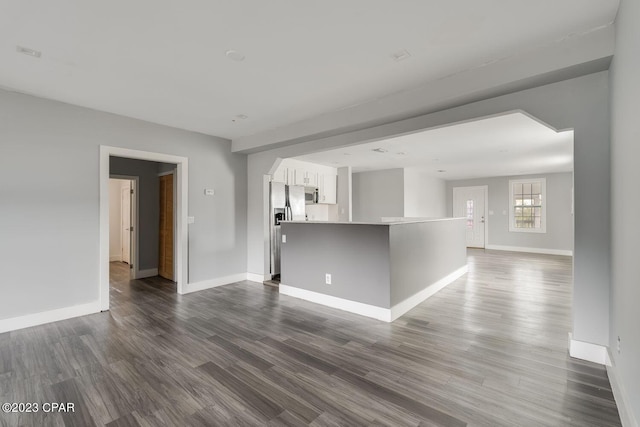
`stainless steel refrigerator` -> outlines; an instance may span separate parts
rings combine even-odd
[[[271,182],[270,187],[270,221],[271,273],[272,277],[276,278],[280,273],[280,250],[282,239],[280,222],[283,221],[299,220],[303,221],[306,219],[305,212],[305,194],[303,186],[291,186],[276,182]]]

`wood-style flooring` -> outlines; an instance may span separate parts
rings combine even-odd
[[[129,282],[125,264],[112,263],[111,311],[21,330],[0,334],[0,402],[75,402],[76,413],[0,414],[0,425],[5,426],[225,426],[229,425],[340,426],[378,425],[403,426],[617,426],[621,424],[604,367],[570,358],[567,353],[567,334],[571,329],[571,259],[567,257],[469,250],[469,273],[391,324],[339,311],[278,294],[273,288],[247,281],[182,296],[175,294],[175,285],[159,277]]]

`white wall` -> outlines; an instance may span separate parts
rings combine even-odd
[[[128,180],[110,179],[109,184],[109,245],[110,261],[122,261],[121,220],[122,220],[121,203],[121,192],[123,187],[130,184]]]
[[[640,229],[638,225],[638,214],[640,210],[640,193],[637,186],[640,181],[640,168],[637,163],[640,158],[640,129],[638,125],[638,113],[640,109],[640,84],[638,78],[640,74],[640,26],[637,21],[640,16],[640,3],[636,0],[622,0],[616,22],[616,48],[610,75],[611,83],[612,209],[612,275],[610,352],[613,362],[613,374],[623,388],[622,392],[630,418],[635,418],[635,426],[640,424],[640,349],[640,309],[640,276],[638,272]],[[616,351],[618,335],[620,339],[620,353]]]
[[[573,251],[574,231],[573,216],[571,212],[571,192],[573,185],[573,173],[567,173],[546,174],[504,177],[492,177],[467,180],[446,181],[446,195],[447,215],[452,217],[453,209],[453,187],[481,186],[488,185],[488,210],[490,210],[487,222],[489,228],[488,239],[488,245],[493,245],[526,248],[568,251]],[[547,224],[545,233],[509,232],[509,212],[511,208],[509,197],[509,179],[526,179],[528,178],[545,178],[546,182]]]
[[[432,177],[423,171],[413,168],[404,168],[404,217],[417,217],[440,218],[447,216],[446,199],[446,184],[444,180]]]
[[[575,222],[573,336],[575,340],[602,345],[609,344],[609,304],[610,202],[609,103],[608,72],[604,71],[504,95],[424,115],[354,131],[334,132],[328,136],[249,155],[248,219],[248,270],[259,275],[268,270],[268,223],[264,192],[264,178],[277,158],[294,157],[314,152],[377,140],[459,122],[522,109],[557,129],[574,129]]]
[[[0,289],[4,297],[0,299],[0,320],[78,305],[98,303],[99,294],[99,146],[108,145],[189,157],[189,215],[195,216],[196,222],[189,226],[189,255],[188,270],[190,283],[246,273],[247,180],[246,155],[230,153],[230,141],[12,92],[0,91],[0,183],[0,270],[4,273]],[[215,197],[205,197],[203,188],[215,188]]]
[[[403,169],[390,169],[377,171],[354,173],[352,177],[353,221],[380,221],[382,217],[400,217],[404,216],[404,174]]]

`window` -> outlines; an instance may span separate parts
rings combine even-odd
[[[473,202],[475,201],[471,200],[467,200],[466,203],[466,208],[467,228],[469,229],[473,229],[474,221]]]
[[[546,203],[545,199],[546,185],[546,181],[543,177],[537,179],[515,180],[509,180],[510,192],[510,211],[509,218],[510,222],[509,229],[512,232],[529,232],[546,233]]]

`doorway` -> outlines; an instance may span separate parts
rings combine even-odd
[[[453,187],[453,216],[466,218],[466,241],[467,247],[478,248],[485,248],[488,238],[488,225],[487,221],[488,215],[486,211],[488,204],[488,186],[477,186],[473,187]]]
[[[109,281],[110,260],[109,245],[109,217],[110,205],[109,194],[110,158],[115,157],[171,164],[174,171],[175,187],[175,236],[174,240],[175,254],[175,267],[173,272],[177,293],[182,294],[187,291],[188,275],[187,269],[188,261],[187,215],[188,201],[188,158],[172,155],[106,146],[100,146],[100,153],[100,281],[99,286],[100,308],[103,312],[109,309],[109,294],[110,290]],[[137,229],[134,220],[133,240],[132,261],[135,268],[137,262],[136,258],[138,250],[135,249],[135,241],[139,242]],[[135,211],[134,217],[139,213]],[[133,196],[138,197],[137,192]],[[138,202],[136,206],[142,206]]]
[[[137,243],[137,191],[139,178],[134,176],[111,175],[109,181],[109,259],[110,263],[117,262],[126,264],[129,272],[128,275],[131,279],[136,279],[136,273]]]

